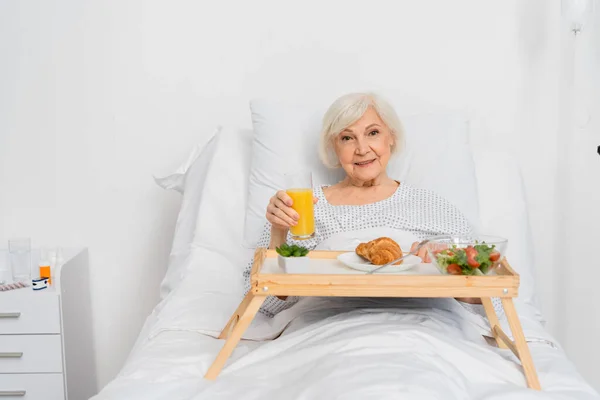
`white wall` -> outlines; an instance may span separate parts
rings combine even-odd
[[[592,363],[600,359],[600,313],[597,284],[600,280],[600,261],[593,254],[598,247],[600,220],[600,156],[596,151],[600,143],[600,5],[596,0],[596,11],[591,21],[577,37],[568,33],[562,37],[562,47],[564,53],[560,104],[563,110],[559,133],[559,153],[557,182],[560,190],[558,198],[559,204],[558,247],[559,253],[556,280],[561,283],[556,289],[558,319],[561,323],[558,333],[566,350],[576,365],[587,366],[580,371],[600,389],[600,374]]]
[[[95,343],[100,387],[120,369],[144,319],[158,300],[158,286],[165,270],[179,199],[174,194],[161,191],[153,183],[151,174],[170,171],[202,134],[220,122],[250,126],[247,99],[265,95],[300,98],[329,98],[355,89],[375,89],[390,95],[417,96],[443,106],[467,110],[474,118],[473,141],[506,147],[518,153],[526,180],[542,304],[552,332],[572,344],[582,333],[561,328],[569,314],[569,323],[584,325],[583,316],[570,313],[578,303],[556,296],[562,275],[555,259],[560,204],[576,214],[581,209],[568,201],[561,203],[556,194],[562,182],[557,176],[560,81],[563,75],[559,1],[513,1],[437,0],[395,2],[383,1],[306,1],[293,3],[262,0],[209,2],[187,1],[94,1],[66,0],[58,2],[8,0],[0,3],[0,240],[27,234],[39,245],[57,244],[89,246],[92,271]],[[589,378],[593,367],[583,347],[570,346],[571,354]],[[570,288],[581,280],[571,274]],[[581,228],[589,228],[582,216]]]

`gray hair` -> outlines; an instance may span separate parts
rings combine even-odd
[[[404,129],[400,120],[394,109],[387,101],[377,94],[371,93],[351,93],[338,98],[329,108],[323,117],[321,135],[319,146],[319,155],[324,165],[330,168],[336,168],[340,166],[339,161],[333,147],[333,140],[338,134],[361,118],[370,106],[373,108],[390,131],[394,139],[394,143],[391,150],[392,154],[402,149],[404,144]]]

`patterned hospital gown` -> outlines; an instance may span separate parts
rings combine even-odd
[[[415,187],[402,182],[392,196],[380,201],[363,205],[332,205],[328,203],[321,187],[314,187],[314,195],[319,199],[314,209],[315,217],[315,236],[309,240],[294,241],[288,232],[287,244],[297,244],[312,250],[320,243],[332,236],[339,233],[371,228],[383,227],[411,232],[420,240],[436,235],[447,234],[469,234],[473,232],[469,223],[462,213],[452,204],[432,191]],[[259,311],[270,317],[292,306],[298,301],[298,297],[288,297],[285,301],[273,296],[269,296]],[[267,222],[258,243],[257,247],[268,247],[270,242],[270,235],[271,225]],[[252,263],[251,261],[244,272],[246,294],[250,289],[250,274]],[[481,314],[479,307],[461,303],[467,310]],[[494,307],[499,315],[503,314],[500,303],[495,298]]]

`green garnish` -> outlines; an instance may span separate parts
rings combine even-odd
[[[285,243],[275,249],[277,253],[283,257],[302,257],[308,254],[309,250],[304,247],[295,245],[295,244],[290,246]]]

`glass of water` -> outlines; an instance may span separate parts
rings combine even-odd
[[[12,280],[10,272],[10,270],[8,252],[7,250],[0,250],[0,286],[8,282],[6,281]]]
[[[31,240],[28,238],[17,238],[8,240],[10,266],[11,268],[13,281],[26,283],[31,281]]]

